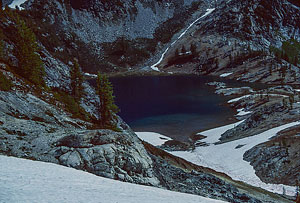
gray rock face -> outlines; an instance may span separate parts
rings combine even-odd
[[[287,0],[252,0],[242,1],[236,0],[224,1],[217,1],[217,8],[210,14],[196,23],[185,36],[169,49],[167,54],[161,65],[166,72],[189,72],[192,68],[194,72],[201,74],[220,75],[225,72],[233,72],[227,78],[250,82],[255,82],[280,84],[282,79],[280,72],[276,67],[290,65],[283,60],[276,60],[275,55],[270,53],[270,47],[275,47],[280,48],[284,42],[294,38],[300,41],[300,27],[298,22],[300,22],[300,7]],[[176,49],[180,50],[182,45],[188,45],[193,43],[197,46],[197,50],[200,54],[192,60],[188,60],[183,64],[168,65],[168,61],[175,55]],[[283,79],[284,83],[294,83],[298,84],[300,80],[300,72],[297,66],[291,65],[289,69],[286,73],[286,77]]]
[[[3,4],[3,6],[11,4],[13,1],[14,0],[1,0]]]
[[[154,176],[152,172],[152,160],[148,155],[141,142],[130,130],[119,133],[108,130],[86,130],[91,124],[78,120],[70,118],[69,115],[53,106],[30,94],[6,92],[0,92],[0,102],[1,106],[0,111],[0,119],[1,123],[0,128],[0,152],[4,154],[50,162],[58,163],[67,166],[91,172],[95,174],[116,179],[122,177],[123,180],[136,183],[158,186],[159,182]]]
[[[186,173],[179,169],[168,164],[163,160],[153,157],[155,171],[158,176],[160,181],[167,189],[204,196],[209,197],[221,199],[230,202],[247,202],[260,203],[261,201],[251,197],[246,194],[240,193],[236,188],[222,180],[214,176],[200,172],[195,171],[191,171],[191,173]],[[211,193],[212,189],[215,193]]]
[[[68,114],[60,110],[55,106],[44,101],[31,94],[27,94],[18,92],[0,92],[0,153],[7,155],[60,164],[93,173],[97,175],[123,181],[166,188],[172,190],[208,196],[219,199],[228,200],[232,202],[236,199],[240,199],[244,202],[261,202],[247,195],[240,192],[233,186],[212,175],[198,172],[194,172],[190,174],[169,164],[155,156],[150,155],[136,135],[119,119],[119,125],[124,130],[121,132],[116,132],[109,130],[90,130],[86,129],[92,124],[76,119],[70,118]]]
[[[252,88],[248,87],[242,87],[238,88],[231,88],[217,89],[216,92],[218,94],[223,94],[224,96],[237,95],[248,94],[254,92]]]
[[[270,105],[265,105],[258,108],[248,117],[245,121],[234,128],[227,131],[221,135],[220,142],[226,142],[246,137],[255,135],[267,130],[281,125],[289,122],[299,120],[299,115],[292,112],[300,110],[296,104],[291,110],[288,106],[283,105],[281,102],[277,102]],[[253,105],[264,104],[261,102],[255,103],[254,101]]]
[[[196,8],[202,3],[195,0],[157,1],[142,0],[132,1],[121,0],[116,2],[95,0],[91,1],[63,1],[63,2],[52,0],[48,1],[44,0],[30,0],[25,3],[25,9],[29,11],[30,18],[40,26],[40,32],[36,33],[38,38],[49,51],[66,63],[67,58],[77,57],[82,67],[89,72],[96,72],[98,69],[111,72],[139,64],[148,59],[155,53],[158,44],[165,43],[179,30],[183,28],[185,23],[191,19],[191,13],[198,12]],[[129,51],[136,55],[136,58],[130,58]],[[206,8],[199,7],[199,11]],[[46,39],[52,39],[51,43]]]
[[[274,137],[269,141],[256,146],[249,150],[244,154],[244,160],[245,160],[251,163],[255,170],[257,175],[264,181],[268,183],[284,184],[297,186],[300,181],[300,161],[299,148],[300,138],[299,134],[300,130],[300,126],[298,125],[287,129],[280,132]]]

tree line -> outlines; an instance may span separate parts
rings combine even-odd
[[[6,22],[7,26],[0,26],[0,62],[6,64],[10,63],[7,56],[9,51],[6,45],[12,42],[14,44],[12,53],[17,59],[18,63],[15,67],[10,64],[13,71],[22,77],[28,82],[33,84],[38,88],[42,88],[46,91],[50,89],[46,87],[44,78],[45,74],[45,70],[44,65],[39,53],[40,49],[36,37],[34,33],[19,14],[20,11],[11,9],[7,5],[4,10],[0,4],[0,22]],[[80,68],[78,61],[74,59],[73,64],[70,69],[70,92],[65,92],[57,90],[53,90],[55,99],[59,100],[65,104],[67,110],[75,117],[82,117],[82,115],[88,117],[87,113],[81,108],[80,103],[85,94],[83,85],[84,81],[84,76]],[[107,128],[116,129],[116,127],[113,123],[114,115],[119,111],[118,107],[114,104],[113,88],[107,77],[99,72],[98,74],[96,90],[100,102],[98,107],[99,111],[100,119],[94,122],[99,126],[103,128]],[[13,84],[0,70],[0,90],[4,90],[6,91],[10,90]]]

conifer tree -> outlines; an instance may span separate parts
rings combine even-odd
[[[44,86],[44,82],[43,77],[45,74],[43,63],[37,51],[39,50],[35,35],[26,25],[24,20],[20,19],[20,18],[16,13],[15,20],[16,26],[15,47],[14,51],[18,59],[19,63],[19,71],[18,69],[19,74],[23,76],[33,83],[37,85]]]
[[[80,100],[83,95],[84,90],[83,85],[83,83],[84,79],[81,71],[77,60],[75,59],[71,68],[70,74],[71,82],[71,94],[77,102],[80,101]]]
[[[4,35],[2,30],[1,29],[0,27],[0,60],[2,60],[4,56]]]
[[[114,100],[112,84],[109,81],[106,75],[104,75],[99,72],[98,71],[97,84],[97,90],[96,90],[100,100],[100,104],[99,108],[101,119],[100,121],[102,126],[105,127],[114,128],[114,126],[112,126],[111,121],[113,118],[113,114],[119,112],[119,108],[115,105]]]
[[[181,51],[181,53],[185,54],[187,52],[185,46],[183,44]]]
[[[295,55],[293,64],[296,66],[297,66],[298,62],[298,56],[296,56]]]
[[[175,51],[175,57],[178,57],[179,55],[179,50],[177,48]]]
[[[219,61],[217,57],[215,60],[215,68],[218,69],[219,67]]]
[[[190,46],[190,50],[193,56],[197,56],[198,54],[196,49],[197,49],[196,45],[192,43]]]

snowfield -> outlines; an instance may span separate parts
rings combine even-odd
[[[173,203],[177,202],[192,203],[220,203],[224,201],[210,199],[199,196],[175,192],[170,191],[157,188],[144,186],[121,182],[96,176],[86,172],[54,164],[28,160],[12,157],[0,156],[0,202],[40,203],[45,202],[86,202],[109,203]]]
[[[200,141],[205,142],[209,144],[209,146],[202,146],[196,147],[195,151],[179,151],[169,152],[174,155],[182,158],[195,164],[202,166],[211,168],[217,171],[222,172],[228,175],[235,180],[241,181],[257,187],[265,189],[269,191],[282,194],[284,189],[287,195],[295,196],[296,187],[287,186],[280,184],[267,184],[263,182],[256,176],[255,171],[249,162],[243,161],[243,154],[248,150],[261,143],[268,141],[268,139],[276,135],[276,133],[282,130],[292,126],[299,125],[300,121],[294,122],[277,127],[266,131],[257,135],[222,144],[217,145],[213,144],[218,141],[221,136],[221,134],[230,129],[234,127],[244,121],[241,121],[236,123],[213,129],[199,133],[208,137]],[[160,137],[161,135],[157,133],[156,137]]]
[[[164,144],[166,141],[171,140],[172,140],[172,139],[166,136],[162,135],[158,133],[150,132],[135,132],[141,140],[145,141],[152,144],[152,145],[157,146]]]
[[[171,153],[175,155],[183,158],[191,162],[201,166],[205,166],[216,170],[217,171],[222,172],[228,175],[235,180],[239,180],[254,186],[260,187],[269,191],[278,193],[282,194],[284,187],[287,195],[295,195],[296,188],[294,187],[277,184],[267,184],[263,182],[256,176],[255,171],[249,162],[243,161],[243,154],[248,150],[261,143],[268,141],[268,139],[276,135],[276,133],[282,130],[292,126],[300,124],[299,121],[277,127],[266,131],[257,135],[234,141],[222,144],[217,145],[211,144],[206,147],[198,147],[192,152],[180,151]],[[210,133],[210,136],[200,141],[211,143],[216,141],[220,138],[221,132],[216,131],[216,133]],[[207,135],[207,133],[203,131],[202,135]],[[240,149],[235,147],[240,146]]]
[[[23,8],[19,6],[28,0],[15,0],[8,6],[11,8],[15,9],[17,5],[22,11]]]

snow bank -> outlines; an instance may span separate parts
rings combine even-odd
[[[170,203],[178,202],[193,203],[221,203],[221,201],[210,199],[199,196],[175,192],[165,190],[157,188],[144,186],[121,182],[96,176],[86,172],[54,164],[28,160],[12,157],[0,156],[0,202],[75,202],[120,203],[134,203],[138,202],[149,203],[155,203],[159,202]]]
[[[8,6],[11,8],[15,9],[17,5],[21,10],[23,8],[19,6],[28,0],[15,0]]]
[[[253,112],[249,111],[245,111],[244,109],[239,109],[237,110],[238,112],[237,116],[242,116],[247,115]]]
[[[216,128],[205,131],[196,134],[201,135],[207,136],[207,138],[201,140],[201,142],[205,142],[209,144],[212,144],[218,142],[221,134],[222,134],[228,130],[233,128],[243,122],[245,120],[235,123],[231,124]]]
[[[228,73],[225,73],[220,75],[220,77],[226,77],[233,74],[232,72]]]
[[[163,144],[167,141],[172,139],[166,136],[162,135],[158,133],[150,132],[136,132],[137,136],[142,140],[147,142],[155,146],[158,146]]]
[[[97,75],[96,74],[92,74],[85,72],[84,75],[88,77],[95,78],[97,78]]]
[[[250,97],[258,97],[263,96],[278,97],[283,97],[287,98],[288,96],[280,94],[253,94],[251,95],[246,95],[236,98],[229,100],[228,103],[231,103],[236,102],[242,99],[244,99]]]
[[[299,125],[300,121],[294,122],[271,129],[257,135],[234,141],[222,144],[216,145],[211,144],[211,145],[204,147],[197,147],[193,152],[189,152],[183,151],[171,152],[175,155],[183,158],[198,165],[205,166],[216,170],[217,171],[225,173],[231,177],[236,180],[242,181],[251,185],[263,188],[272,192],[283,193],[283,187],[286,191],[286,194],[291,195],[295,195],[295,188],[293,187],[276,184],[268,184],[264,183],[257,177],[253,168],[250,163],[243,160],[243,154],[248,150],[261,143],[268,141],[268,139],[276,135],[276,133],[282,130],[295,125]],[[222,132],[230,127],[230,125],[200,133],[205,135],[209,135],[207,138],[202,140],[209,143],[213,143],[219,139]],[[237,125],[238,123],[234,124]]]

